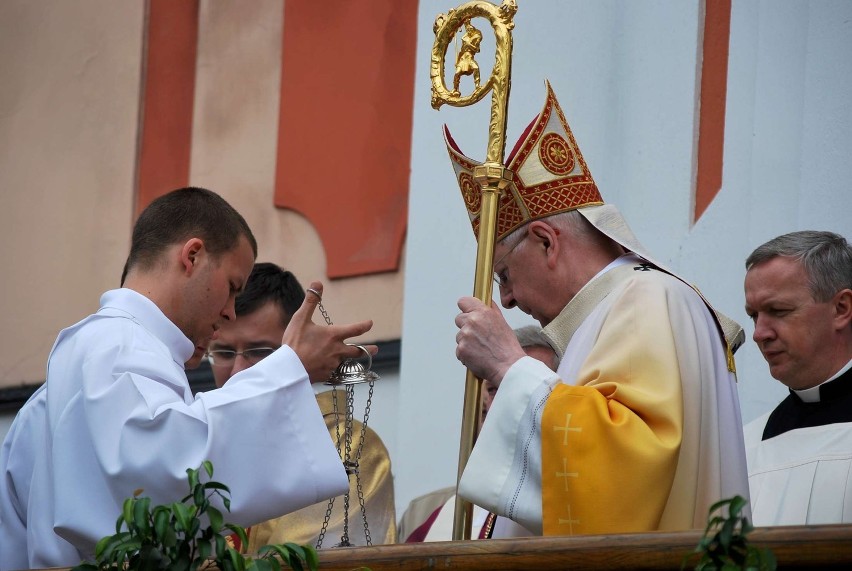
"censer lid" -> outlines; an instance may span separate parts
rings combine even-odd
[[[365,347],[361,346],[357,346],[364,352],[368,359],[368,364],[366,367],[356,359],[348,359],[341,363],[325,383],[328,385],[348,385],[374,381],[380,377],[371,370],[372,361],[372,357]]]

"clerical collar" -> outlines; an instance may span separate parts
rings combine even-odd
[[[835,387],[828,384],[840,377],[852,367],[852,359],[847,364],[831,377],[822,383],[813,387],[807,389],[797,390],[790,390],[794,393],[804,402],[809,403],[821,402],[821,398],[830,398],[836,392],[835,388],[845,393],[845,387]]]

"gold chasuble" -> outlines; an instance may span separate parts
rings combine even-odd
[[[546,535],[613,533],[702,528],[710,504],[735,493],[748,494],[742,478],[743,461],[733,380],[713,316],[699,295],[683,282],[634,255],[624,257],[601,276],[591,281],[545,329],[545,334],[567,344],[558,373],[567,384],[554,383],[543,407],[541,426],[542,531]],[[579,326],[570,323],[583,315]]]
[[[396,542],[396,519],[391,465],[387,449],[376,432],[367,427],[363,451],[359,463],[368,524],[373,544],[391,544]],[[327,509],[327,502],[321,502],[275,519],[250,527],[248,553],[255,553],[263,545],[291,542],[315,546]],[[363,520],[358,502],[356,480],[353,475],[350,479],[349,537],[352,544],[362,546],[366,545]],[[343,498],[338,497],[323,542],[323,547],[331,547],[339,543],[343,527]],[[333,442],[338,438],[331,390],[317,395],[317,400]],[[360,422],[353,421],[353,442],[358,442],[364,426]],[[339,406],[344,404],[345,398],[342,393],[338,396]],[[343,413],[339,416],[341,436],[343,432]]]
[[[562,535],[634,532],[658,529],[672,487],[682,436],[683,414],[680,369],[664,296],[665,290],[632,284],[612,307],[595,344],[581,368],[575,385],[557,384],[546,402],[542,418],[542,475],[543,531],[544,535]]]

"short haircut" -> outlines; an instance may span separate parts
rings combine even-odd
[[[779,236],[759,246],[747,258],[745,264],[746,270],[777,257],[787,257],[795,259],[801,263],[808,277],[811,294],[815,301],[822,302],[829,301],[838,291],[852,287],[852,247],[843,236],[828,231],[798,231]]]
[[[243,292],[238,295],[235,301],[235,311],[237,316],[241,316],[251,314],[270,302],[274,303],[281,310],[283,321],[282,326],[286,328],[292,316],[301,305],[305,297],[305,292],[301,285],[293,274],[272,263],[256,263],[247,281]]]
[[[242,216],[218,194],[202,188],[188,187],[170,192],[152,201],[143,211],[134,225],[129,256],[124,267],[121,281],[123,285],[128,272],[137,267],[145,271],[153,268],[161,254],[174,244],[182,243],[194,237],[202,240],[207,251],[216,256],[235,248],[242,235],[248,240],[256,257],[257,243],[248,225]]]

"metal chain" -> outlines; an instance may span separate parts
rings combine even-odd
[[[346,385],[346,409],[345,413],[343,443],[341,443],[339,411],[336,387],[332,387],[333,410],[335,415],[336,445],[338,453],[342,458],[348,476],[354,473],[356,477],[356,486],[364,527],[366,545],[371,546],[372,542],[367,520],[365,502],[360,475],[359,464],[363,449],[373,393],[374,381],[369,381],[369,390],[361,433],[354,460],[352,462],[352,446],[354,407],[354,385]],[[351,546],[348,533],[350,494],[348,490],[344,496],[344,509],[343,532],[339,546]],[[316,549],[320,549],[329,525],[335,498],[330,498],[321,530],[317,540]],[[317,306],[328,326],[334,325],[321,301],[321,296],[314,289],[308,289],[319,298]]]
[[[346,408],[344,434],[345,454],[344,465],[347,470],[347,475],[351,475],[351,471],[353,467],[351,460],[351,449],[353,426],[352,426],[354,410],[354,387],[351,385],[346,385]],[[344,497],[343,532],[339,546],[351,546],[348,530],[349,526],[349,517],[350,493],[348,489]],[[357,475],[357,464],[354,464],[355,472]]]
[[[329,501],[328,505],[322,526],[315,548],[317,550],[321,548],[324,537],[327,531],[335,499],[333,496]]]
[[[360,439],[356,455],[356,462],[360,463],[361,456],[364,446],[367,427],[373,393],[374,381],[369,381],[369,390],[365,410],[361,431]],[[360,506],[364,527],[365,540],[367,546],[371,546],[372,542],[367,520],[365,502],[359,470],[356,474],[356,482],[358,498]]]
[[[330,318],[321,301],[322,300],[318,301],[317,305],[321,313],[321,314],[327,323],[327,325],[333,325],[333,324]]]
[[[340,431],[339,412],[336,387],[332,387],[331,392],[332,392],[333,410],[335,418],[336,442],[336,448],[339,456],[341,452],[341,438]],[[319,536],[315,548],[320,550],[325,535],[327,531],[335,499],[333,496],[329,501]]]

